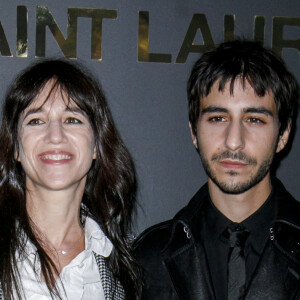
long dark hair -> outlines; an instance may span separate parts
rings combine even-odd
[[[127,299],[136,299],[138,292],[138,279],[135,271],[135,262],[131,253],[127,238],[127,234],[135,208],[136,196],[136,180],[135,171],[131,156],[122,141],[115,126],[104,95],[100,85],[86,69],[65,60],[45,60],[31,66],[20,74],[9,88],[3,108],[3,116],[0,134],[0,280],[5,299],[13,299],[14,286],[19,297],[21,292],[19,273],[16,267],[17,261],[15,254],[17,250],[22,253],[26,240],[21,238],[23,231],[37,249],[37,253],[41,263],[41,272],[52,295],[59,295],[55,287],[54,264],[42,247],[35,235],[34,230],[26,211],[25,182],[25,175],[20,163],[13,159],[18,151],[18,124],[21,113],[28,107],[49,80],[54,80],[55,86],[76,103],[79,108],[87,115],[93,130],[97,153],[97,157],[87,175],[85,190],[82,200],[90,214],[98,223],[106,235],[114,245],[113,251],[109,257],[108,265],[113,274],[114,278],[120,281],[124,289]]]

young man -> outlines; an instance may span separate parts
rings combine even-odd
[[[240,40],[224,43],[213,50],[204,54],[195,64],[188,83],[189,115],[191,133],[194,146],[198,150],[209,181],[197,192],[188,205],[184,208],[171,220],[147,229],[135,243],[136,254],[144,270],[144,282],[142,299],[157,300],[185,300],[198,299],[235,300],[239,299],[254,300],[273,300],[300,299],[300,204],[285,189],[279,180],[270,176],[270,169],[274,156],[286,146],[296,115],[298,104],[298,92],[296,80],[287,70],[283,62],[258,43]]]

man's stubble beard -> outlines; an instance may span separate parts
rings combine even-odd
[[[257,171],[257,172],[246,181],[244,182],[238,182],[234,183],[229,180],[226,182],[222,182],[218,180],[217,174],[211,169],[208,161],[201,152],[201,150],[199,152],[202,163],[205,171],[207,175],[219,188],[219,189],[225,193],[232,194],[240,194],[245,192],[249,190],[257,184],[263,180],[270,170],[271,165],[274,157],[274,153],[267,159],[262,162]],[[213,155],[211,161],[217,161],[222,158],[227,158],[238,159],[241,161],[253,166],[257,165],[257,161],[253,158],[247,157],[244,153],[238,152],[240,153],[233,153],[229,151],[226,151],[221,154]],[[228,171],[227,174],[233,179],[239,175],[236,171]],[[200,146],[198,149],[201,149]]]

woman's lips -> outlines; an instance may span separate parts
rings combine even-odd
[[[223,167],[233,169],[237,169],[242,168],[247,166],[247,164],[240,161],[236,161],[224,160],[226,161],[221,161],[220,163]]]
[[[54,150],[50,151],[47,151],[42,153],[38,155],[41,160],[43,163],[59,165],[57,164],[64,164],[69,162],[72,160],[73,156],[71,153],[65,151],[59,150]]]

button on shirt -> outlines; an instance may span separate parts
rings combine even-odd
[[[223,215],[214,205],[211,199],[203,211],[203,215],[201,227],[201,236],[204,246],[208,263],[215,294],[217,300],[227,300],[227,265],[230,245],[228,240],[223,234],[228,226],[233,226],[238,224],[232,222]],[[247,229],[250,233],[246,241],[244,250],[246,266],[246,290],[251,280],[254,272],[265,247],[269,236],[269,229],[274,218],[275,214],[275,201],[272,192],[264,204],[253,214],[241,223],[240,224]]]
[[[85,223],[85,250],[76,256],[68,265],[63,268],[59,277],[56,283],[62,299],[66,299],[71,300],[75,299],[88,300],[94,299],[105,300],[104,293],[98,267],[93,252],[104,257],[108,257],[112,251],[113,245],[103,232],[95,221],[87,216]],[[20,273],[21,282],[23,287],[23,293],[24,299],[31,300],[48,300],[52,299],[45,283],[41,279],[41,270],[40,263],[37,258],[36,249],[29,240],[25,249],[25,253],[18,259],[18,269]]]

